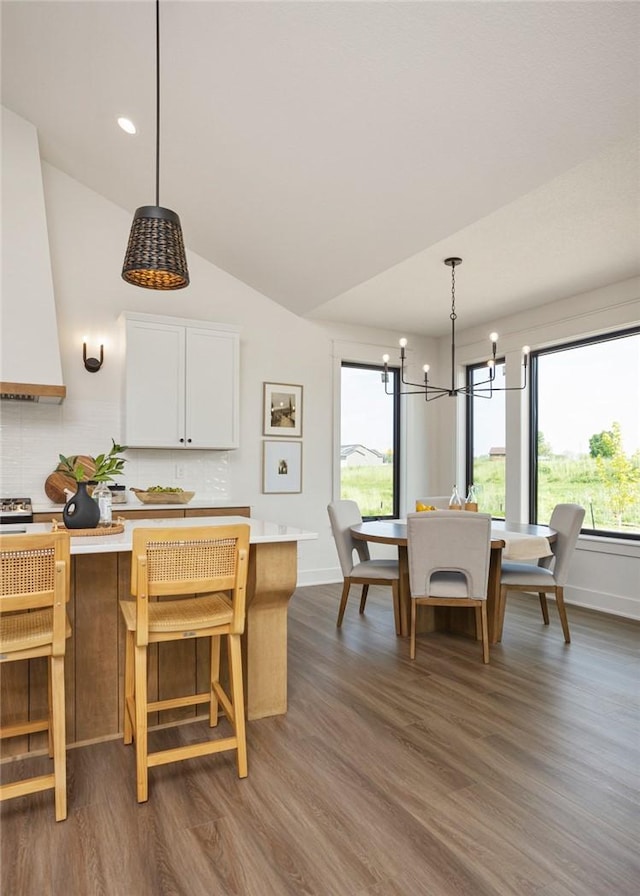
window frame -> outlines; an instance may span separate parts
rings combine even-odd
[[[601,333],[592,336],[574,340],[531,351],[530,356],[529,407],[529,467],[528,471],[529,487],[529,523],[537,524],[538,494],[538,455],[537,450],[539,413],[538,408],[539,358],[544,356],[606,342],[631,336],[640,336],[640,326],[633,326],[619,330]],[[640,533],[632,533],[615,530],[598,529],[582,526],[581,534],[609,539],[620,539],[636,542],[640,541]]]
[[[465,435],[465,494],[468,493],[470,485],[474,483],[473,459],[474,441],[473,437],[474,431],[474,396],[468,391],[465,397],[466,430]],[[470,390],[473,385],[473,375],[475,371],[486,368],[487,364],[486,360],[465,366],[465,377],[466,387]],[[506,357],[496,358],[496,368],[501,365],[506,365]],[[505,514],[506,512],[506,479],[505,481]],[[493,516],[492,518],[498,520],[507,518]],[[506,405],[505,407],[505,429],[506,427]]]
[[[393,451],[393,466],[392,477],[393,499],[393,511],[391,515],[379,515],[363,516],[363,520],[387,520],[398,519],[400,515],[400,495],[401,437],[400,400],[400,370],[398,366],[386,365],[389,375],[391,390],[388,394],[393,398],[392,419]],[[340,363],[340,373],[345,368],[365,370],[380,373],[382,386],[388,391],[388,387],[383,380],[385,370],[384,365],[375,363],[347,361],[343,359]],[[339,483],[341,491],[342,480],[341,468],[340,471]],[[338,444],[339,452],[342,444]]]

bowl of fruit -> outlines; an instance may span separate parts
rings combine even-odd
[[[141,502],[145,504],[187,504],[194,496],[196,492],[190,491],[186,491],[181,488],[157,486],[153,486],[144,490],[133,488],[130,489]]]

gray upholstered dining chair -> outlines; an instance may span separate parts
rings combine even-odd
[[[349,528],[362,522],[362,517],[357,502],[350,500],[338,500],[330,503],[327,508],[344,581],[337,622],[337,627],[341,626],[350,590],[351,584],[362,584],[362,589],[359,612],[364,613],[368,593],[369,585],[391,585],[396,633],[400,633],[399,576],[399,568],[397,559],[371,559],[368,544],[353,538]],[[353,558],[356,552],[357,559]]]
[[[549,618],[546,593],[554,594],[564,636],[565,643],[571,642],[567,615],[564,600],[564,586],[567,580],[570,562],[575,548],[586,510],[578,504],[556,504],[548,525],[557,532],[556,541],[551,544],[552,555],[540,559],[537,564],[506,561],[502,563],[497,639],[501,641],[508,591],[538,592],[544,624],[549,625]]]
[[[471,607],[475,609],[476,633],[482,640],[483,663],[489,663],[488,623],[486,607],[491,545],[491,515],[476,512],[438,510],[427,513],[415,513],[407,515],[407,538],[411,604],[410,657],[415,659],[417,605],[453,607]]]

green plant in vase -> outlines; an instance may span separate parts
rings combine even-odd
[[[67,457],[59,454],[58,471],[66,473],[74,478],[77,484],[77,490],[62,510],[63,521],[67,529],[92,529],[98,526],[111,526],[111,495],[105,483],[114,479],[116,475],[122,473],[126,459],[120,456],[127,447],[119,445],[112,438],[112,446],[110,452],[87,458],[91,463],[90,469],[86,468],[86,457],[84,464],[77,455]],[[92,497],[87,491],[87,483],[92,481],[95,485]]]
[[[92,459],[95,466],[95,472],[89,473],[78,459],[77,455],[67,456],[59,455],[58,471],[68,473],[78,482],[100,482],[111,481],[122,472],[127,459],[120,456],[122,452],[126,451],[128,447],[119,445],[112,438],[112,446],[108,453],[101,454]]]

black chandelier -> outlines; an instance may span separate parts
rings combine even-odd
[[[457,318],[455,307],[455,268],[462,263],[462,259],[457,257],[445,258],[444,263],[452,269],[451,304],[451,379],[450,386],[446,387],[432,385],[429,381],[428,375],[430,368],[428,364],[423,366],[424,376],[424,383],[415,383],[405,379],[405,366],[406,362],[405,351],[407,344],[407,338],[400,338],[400,375],[401,383],[400,394],[422,394],[427,402],[445,396],[455,397],[459,395],[474,397],[491,398],[494,391],[520,391],[526,388],[529,346],[523,346],[523,385],[512,387],[499,387],[495,385],[495,375],[498,334],[494,332],[489,335],[492,345],[492,352],[487,364],[489,377],[477,383],[456,387],[456,359],[455,326]],[[389,374],[388,366],[389,354],[383,355],[384,369],[382,376],[386,393],[390,395],[395,394],[388,388]],[[403,390],[402,385],[416,388]]]
[[[127,282],[140,287],[159,290],[171,290],[185,288],[190,282],[179,216],[174,211],[159,206],[160,106],[160,43],[159,0],[156,0],[156,156],[155,205],[139,207],[135,212],[121,275]]]

